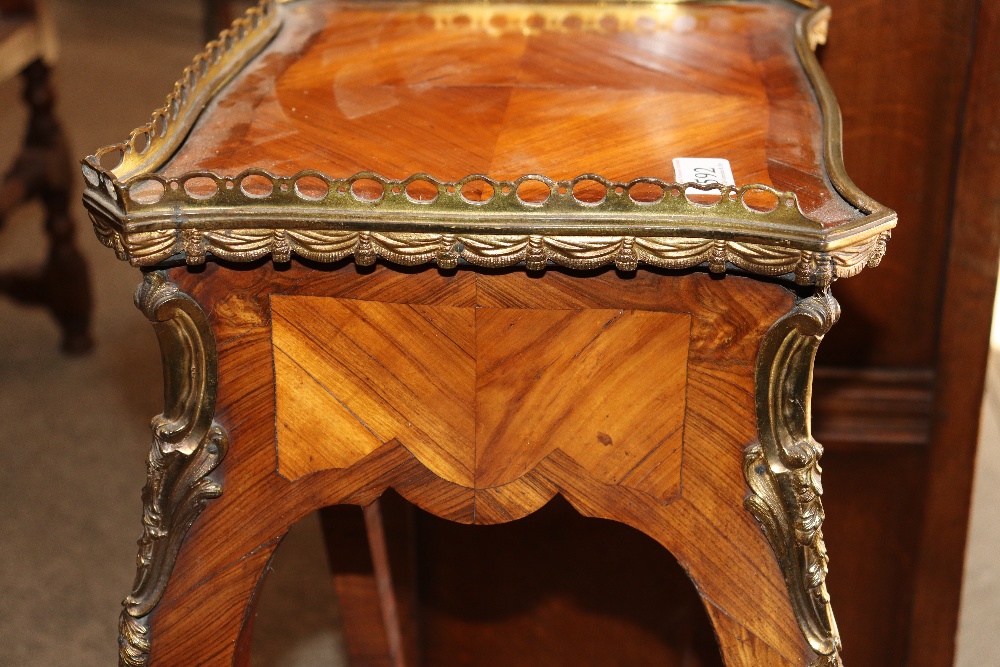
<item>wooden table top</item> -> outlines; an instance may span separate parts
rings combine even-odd
[[[125,215],[108,215],[102,240],[119,234],[124,255],[143,265],[168,257],[166,236],[133,252],[126,245],[144,235],[175,229],[178,206],[190,210],[184,221],[191,229],[259,228],[264,220],[283,229],[344,229],[361,232],[498,235],[721,239],[821,252],[853,250],[831,261],[831,278],[851,275],[880,257],[896,216],[858,191],[843,172],[839,143],[839,113],[810,49],[825,25],[825,12],[788,0],[760,0],[733,3],[523,4],[298,1],[280,5],[264,0],[258,14],[197,59],[164,107],[126,142],[84,162],[91,190],[120,199],[91,210],[124,209]],[[731,164],[734,185],[706,193],[677,185],[674,158],[720,158]],[[721,260],[774,276],[786,269],[757,256],[753,261]],[[124,158],[102,169],[100,158],[118,153]],[[312,250],[321,261],[333,255]]]
[[[395,180],[423,172],[449,182],[477,173],[508,181],[526,174],[542,174],[559,181],[594,172],[616,182],[651,176],[674,181],[673,157],[712,157],[729,159],[737,184],[762,183],[798,193],[804,214],[829,222],[853,219],[862,215],[839,196],[825,176],[822,154],[822,120],[809,82],[796,57],[791,35],[799,12],[787,4],[626,6],[594,8],[599,21],[583,25],[579,6],[500,6],[299,2],[289,6],[284,27],[275,40],[207,107],[181,151],[161,169],[169,177],[206,169],[229,176],[255,166],[286,177],[311,168],[338,178],[369,170]]]

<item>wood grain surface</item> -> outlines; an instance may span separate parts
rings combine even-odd
[[[828,43],[818,54],[838,98],[843,113],[845,166],[860,188],[898,213],[900,225],[883,262],[862,281],[847,280],[837,284],[837,297],[843,307],[843,318],[824,343],[818,362],[848,366],[933,367],[941,314],[942,292],[958,154],[975,24],[975,0],[915,0],[905,12],[894,0],[831,0],[833,12]]]
[[[961,128],[962,149],[959,153],[938,352],[939,361],[938,392],[935,402],[925,507],[916,572],[916,592],[912,616],[910,666],[929,667],[949,663],[954,659],[968,523],[987,363],[990,352],[990,333],[1000,254],[1000,135],[996,102],[1000,92],[1000,77],[994,64],[1000,56],[1000,5],[986,2],[977,4],[976,29],[967,103]]]
[[[475,364],[475,311],[471,308],[392,304],[358,300],[309,297],[273,297],[272,304],[276,397],[278,471],[292,479],[326,468],[347,468],[390,440],[398,441],[440,478],[464,486],[474,486],[476,369]]]
[[[602,482],[637,487],[661,465],[670,471],[653,491],[668,499],[679,491],[681,432],[685,407],[684,396],[690,317],[633,310],[525,310],[484,308],[476,311],[479,329],[477,407],[477,487],[498,486],[516,481],[556,448],[567,454]]]
[[[311,265],[223,267],[215,263],[198,272],[175,268],[171,275],[209,311],[220,356],[219,417],[233,443],[218,473],[226,492],[209,506],[188,535],[160,610],[151,618],[153,665],[247,664],[252,600],[264,566],[287,527],[311,510],[339,504],[373,505],[387,488],[437,518],[477,526],[502,524],[537,513],[559,496],[581,516],[614,520],[644,534],[669,551],[694,583],[728,665],[808,665],[816,659],[799,630],[773,553],[744,507],[743,449],[756,438],[753,374],[760,338],[792,306],[794,294],[778,284],[692,273],[642,272],[629,278],[610,272],[549,272],[543,279],[518,272],[358,269],[340,265],[317,271]],[[830,227],[858,216],[832,188],[822,160],[822,121],[793,45],[794,22],[803,10],[784,3],[751,3],[713,7],[673,4],[644,17],[645,7],[616,9],[614,29],[573,22],[575,9],[554,5],[545,12],[567,12],[560,25],[541,30],[519,28],[511,12],[481,19],[480,7],[299,2],[286,6],[283,32],[208,106],[182,150],[163,168],[168,175],[207,169],[230,175],[254,166],[285,176],[311,168],[339,177],[370,169],[394,179],[423,171],[450,181],[478,172],[503,180],[537,172],[559,180],[593,172],[618,181],[643,176],[673,177],[672,157],[707,156],[729,158],[738,183],[761,182],[798,193],[804,212]],[[334,577],[358,604],[392,600],[377,572],[356,580]],[[373,655],[402,635],[387,621],[384,642],[356,651]],[[581,644],[566,664],[602,664],[599,650],[580,657]],[[373,541],[368,555],[386,560],[386,551]]]
[[[860,214],[843,200],[827,179],[822,148],[822,118],[794,46],[795,21],[805,10],[788,3],[752,3],[715,6],[679,5],[605,7],[597,23],[582,19],[594,6],[547,4],[526,17],[524,7],[441,4],[324,3],[303,1],[282,8],[285,24],[276,39],[209,105],[183,146],[162,170],[168,176],[206,169],[230,176],[253,166],[286,176],[311,168],[338,178],[369,170],[397,180],[422,172],[450,182],[475,173],[508,180],[527,174],[542,174],[558,180],[594,173],[621,182],[644,176],[674,180],[674,157],[718,157],[730,160],[737,185],[761,183],[796,192],[805,214],[828,225],[855,219]],[[532,28],[532,21],[557,16],[545,29]]]
[[[517,481],[556,448],[569,455],[602,482],[644,489],[668,499],[679,491],[689,326],[689,316],[631,310],[584,309],[558,310],[399,305],[349,299],[275,296],[271,300],[276,393],[276,435],[279,473],[293,480],[318,470],[347,468],[390,440],[396,440],[440,478],[466,487],[491,488]]]
[[[828,518],[825,531],[834,563],[829,581],[846,647],[845,658],[855,666],[894,664],[906,660],[945,667],[951,659],[960,537],[944,546],[933,538],[937,524],[953,534],[965,510],[959,490],[971,471],[973,433],[962,427],[961,456],[938,467],[929,467],[932,414],[963,415],[967,425],[977,422],[968,409],[979,402],[961,372],[937,382],[936,368],[978,347],[988,300],[980,286],[967,294],[963,282],[972,270],[974,286],[995,255],[985,215],[950,216],[963,142],[973,136],[982,151],[990,143],[962,130],[980,4],[972,0],[916,0],[904,10],[893,0],[829,0],[834,9],[829,42],[820,55],[844,111],[845,155],[850,175],[867,192],[900,212],[901,225],[879,270],[834,286],[845,313],[820,349],[821,362],[841,365],[850,376],[841,385],[858,410],[830,401],[817,406],[817,417],[828,452],[824,460]],[[782,43],[749,45],[758,71],[748,69],[742,56],[732,60],[741,76],[758,77],[767,84],[742,83],[728,90],[703,68],[715,54],[702,52],[701,62],[679,63],[674,54],[652,54],[662,63],[681,64],[717,88],[704,94],[742,94],[750,101],[763,89],[769,98],[768,118],[754,117],[748,135],[756,140],[767,133],[767,174],[773,183],[814,183],[811,101],[802,96],[801,78]],[[255,65],[256,76],[236,79],[229,91],[239,90],[249,104],[212,107],[197,129],[221,154],[183,154],[187,164],[223,169],[226,154],[285,172],[297,156],[271,155],[279,125],[262,123],[289,115],[290,104],[263,103],[270,94],[265,77],[288,71],[295,57],[291,42],[309,31],[304,27]],[[437,135],[429,125],[453,120],[428,113],[426,122],[399,116],[389,107],[345,122],[357,129],[358,145],[370,149],[382,169],[410,173],[386,147],[427,140],[438,142],[446,153],[493,168],[491,155],[469,155],[463,132]],[[212,296],[218,334],[229,340],[271,323],[266,303],[253,295],[264,283],[246,278],[241,290]],[[317,118],[303,110],[295,135],[298,155],[321,148],[332,168],[347,173],[371,165],[339,162],[336,145],[313,140]],[[378,78],[370,99],[398,93],[423,99],[434,92],[405,87],[402,68],[393,82]],[[572,52],[572,58],[525,38],[563,72],[588,58],[608,62],[601,54]],[[451,284],[400,273],[420,290],[440,290],[436,303],[456,294],[466,277],[459,273]],[[948,452],[957,434],[941,425],[932,432],[935,451]],[[900,380],[874,389],[864,369],[873,365]],[[926,480],[943,471],[927,503],[929,520],[920,543]],[[335,299],[361,293],[344,274]],[[380,278],[384,297],[406,301],[386,277]],[[896,400],[914,386],[910,368],[923,378],[912,400]],[[335,94],[319,83],[311,93],[335,105]],[[942,336],[942,315],[966,314]],[[402,131],[387,136],[373,130],[384,120]],[[346,76],[348,94],[364,88],[361,78]],[[806,211],[822,207],[822,201],[807,202],[805,188],[798,193]],[[634,81],[649,76],[665,81],[670,68],[655,73],[639,72]],[[229,369],[235,377],[251,377],[261,369]],[[493,44],[520,39],[509,35],[483,36]],[[466,307],[476,300],[467,295],[449,303]],[[452,491],[456,517],[465,496]],[[643,35],[617,35],[641,47]],[[257,104],[261,125],[250,121],[250,108]],[[591,140],[580,128],[571,128],[574,139]],[[464,60],[480,71],[492,64]],[[781,175],[785,164],[797,165],[789,175]],[[703,124],[702,131],[733,124]],[[756,148],[748,163],[756,164],[761,153]],[[433,45],[423,43],[424,53],[433,57]],[[432,76],[414,80],[433,87]],[[413,478],[433,483],[419,470]],[[482,512],[487,498],[474,500]],[[952,235],[959,250],[949,253]],[[920,556],[921,548],[935,551],[928,557]],[[282,288],[284,277],[269,275]],[[978,117],[993,118],[981,106]],[[252,335],[247,343],[265,345]]]
[[[325,272],[298,265],[280,271],[265,265],[247,271],[208,265],[203,272],[174,269],[171,277],[204,305],[218,335],[220,370],[218,419],[229,429],[232,445],[220,469],[224,496],[210,503],[187,537],[163,602],[152,617],[153,665],[181,665],[197,654],[200,664],[229,664],[234,646],[248,643],[244,606],[235,601],[250,597],[277,542],[294,520],[318,508],[335,504],[370,505],[388,487],[433,515],[462,523],[493,524],[528,515],[560,494],[581,515],[615,520],[648,535],[672,553],[693,581],[712,619],[724,657],[730,665],[806,665],[814,659],[793,616],[784,583],[770,548],[743,504],[746,487],[741,468],[743,448],[754,439],[753,365],[761,335],[792,306],[793,295],[783,287],[731,276],[721,281],[700,273],[669,275],[645,271],[625,279],[610,271],[584,275],[550,271],[542,279],[519,273],[396,271],[379,266],[367,272],[347,266]],[[634,395],[652,423],[682,409],[681,459],[677,475],[659,472],[673,469],[670,435],[629,419],[608,426],[613,446],[606,445],[585,429],[588,438],[533,452],[498,438],[508,456],[480,459],[475,474],[506,484],[466,486],[444,479],[393,436],[344,468],[317,470],[292,481],[277,473],[274,358],[282,353],[271,345],[290,331],[278,320],[302,304],[295,321],[325,319],[352,306],[354,313],[402,314],[399,324],[409,326],[405,308],[464,310],[488,322],[476,339],[500,341],[492,327],[529,315],[524,335],[544,342],[554,320],[566,325],[551,342],[564,344],[596,369],[604,368],[612,347],[637,353],[643,336],[656,354],[640,358],[644,368],[617,365],[644,393]],[[665,460],[643,483],[635,483],[609,449],[631,447],[632,439],[647,452],[664,452]],[[398,360],[430,343],[418,336],[387,356]],[[522,395],[550,415],[579,416],[543,402],[529,390]],[[580,401],[578,388],[551,393],[550,400]],[[345,346],[313,339],[312,348],[345,351]],[[462,441],[437,442],[439,448],[460,453]],[[514,351],[524,341],[516,337],[496,347]],[[371,332],[356,339],[372,346],[378,336]],[[534,465],[508,466],[507,460],[519,457]],[[617,414],[629,415],[630,399],[617,406]],[[665,391],[656,384],[668,366],[676,373],[664,377]],[[580,420],[603,421],[599,411]],[[537,368],[537,353],[522,361]],[[686,397],[678,401],[674,387],[682,386]],[[241,307],[233,307],[233,294],[240,294]],[[172,619],[180,612],[188,618],[181,624]],[[676,369],[686,357],[686,373]]]

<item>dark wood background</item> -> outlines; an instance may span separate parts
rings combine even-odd
[[[845,313],[820,350],[815,417],[817,438],[825,444],[826,534],[832,562],[829,584],[845,645],[844,661],[856,667],[873,665],[946,666],[953,662],[972,477],[1000,241],[1000,118],[994,102],[1000,97],[1000,79],[993,64],[1000,58],[1000,5],[972,0],[915,0],[903,6],[894,0],[829,0],[834,10],[829,39],[820,56],[844,111],[846,169],[862,189],[898,212],[900,221],[882,267],[834,286]]]

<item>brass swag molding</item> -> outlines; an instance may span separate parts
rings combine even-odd
[[[180,260],[199,265],[210,256],[243,263],[270,255],[275,262],[288,262],[292,256],[328,263],[352,256],[359,265],[373,264],[379,257],[407,266],[434,262],[442,269],[454,268],[461,261],[488,268],[522,264],[529,270],[543,270],[548,264],[587,269],[613,264],[622,271],[635,271],[640,264],[675,269],[706,265],[711,272],[724,273],[728,264],[764,276],[791,276],[799,284],[824,286],[881,262],[896,214],[863,194],[842,168],[840,110],[812,51],[824,38],[829,8],[806,0],[785,0],[810,9],[798,19],[795,42],[799,57],[817,93],[824,119],[824,153],[833,186],[862,216],[829,230],[801,213],[796,195],[756,183],[739,187],[672,182],[648,176],[622,184],[591,173],[563,182],[532,173],[508,182],[475,173],[455,182],[444,182],[422,173],[397,182],[368,171],[339,179],[312,170],[284,177],[253,168],[231,177],[199,171],[168,179],[155,172],[174,154],[211,98],[267,44],[281,27],[281,2],[263,0],[195,57],[161,107],[123,143],[103,148],[83,161],[84,199],[99,240],[135,266],[152,266]],[[585,28],[597,20],[593,2],[573,5],[542,4],[541,19],[579,16]],[[632,14],[650,12],[665,3],[629,3],[604,9],[605,14],[628,10],[626,25],[640,21]],[[468,5],[466,14],[508,12],[519,21],[522,4]],[[547,195],[523,199],[518,188],[527,181]],[[579,196],[576,188],[583,183],[600,196]],[[444,21],[441,9],[428,10],[436,21]],[[764,197],[768,206],[750,205],[747,194],[751,201]],[[478,186],[475,197],[466,192],[470,183]]]
[[[225,455],[229,439],[225,430],[214,421],[217,381],[217,363],[215,339],[205,314],[195,301],[158,271],[146,275],[136,292],[136,305],[152,323],[160,345],[164,371],[165,409],[152,423],[153,440],[147,462],[148,474],[143,493],[143,534],[139,541],[138,568],[132,591],[124,600],[119,626],[119,664],[124,667],[144,667],[149,662],[150,640],[147,617],[161,599],[185,534],[203,509],[207,500],[218,497],[222,492],[221,484],[208,477]]]
[[[820,342],[840,316],[840,306],[827,290],[797,303],[791,312],[773,325],[762,342],[757,362],[755,385],[759,442],[750,445],[744,455],[744,473],[750,489],[744,505],[758,521],[776,556],[788,588],[795,615],[809,644],[821,657],[813,667],[840,667],[841,642],[825,582],[828,570],[828,557],[822,534],[823,510],[820,460],[824,448],[811,437],[810,414],[813,363]]]

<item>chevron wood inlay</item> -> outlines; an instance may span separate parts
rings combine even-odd
[[[614,309],[519,309],[390,304],[350,299],[274,296],[271,301],[273,316],[272,338],[276,384],[276,432],[279,472],[292,480],[318,470],[348,468],[389,441],[396,440],[445,480],[477,489],[501,486],[517,480],[558,448],[604,483],[628,485],[666,500],[679,492],[690,316],[683,314]]]
[[[477,417],[477,487],[491,487],[513,482],[558,447],[603,482],[641,484],[650,474],[671,471],[655,493],[668,498],[678,491],[690,316],[630,310],[543,310],[483,308],[477,311],[478,358]]]
[[[443,479],[466,486],[473,486],[475,369],[474,362],[474,309],[395,304],[347,299],[275,296],[271,300],[273,319],[272,335],[276,382],[276,430],[279,472],[291,480],[322,469],[346,468],[391,440],[397,440]]]

